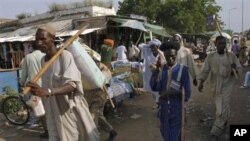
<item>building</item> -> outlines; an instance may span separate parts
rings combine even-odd
[[[153,34],[165,37],[170,37],[163,27],[155,25],[149,24],[144,18],[117,16],[114,8],[106,8],[93,6],[86,7],[60,11],[51,13],[46,13],[23,19],[19,20],[16,20],[0,25],[0,55],[5,61],[5,68],[13,68],[20,67],[20,63],[23,57],[28,53],[29,53],[35,39],[35,35],[36,29],[40,26],[44,24],[50,24],[55,27],[57,32],[56,36],[59,37],[71,36],[75,34],[82,26],[82,25],[87,23],[91,25],[82,33],[84,42],[96,51],[101,45],[104,38],[110,38],[114,39],[116,44],[121,40],[124,40],[128,44],[131,40],[137,43],[144,41],[144,35],[148,34],[151,35]]]

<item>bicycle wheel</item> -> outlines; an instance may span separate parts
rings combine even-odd
[[[4,100],[2,105],[3,113],[7,120],[11,123],[17,125],[22,125],[28,122],[29,120],[30,115],[29,111],[29,107],[22,101],[20,97],[14,96],[9,96]]]

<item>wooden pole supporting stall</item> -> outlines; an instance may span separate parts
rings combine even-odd
[[[90,25],[88,24],[84,26],[82,27],[84,28],[82,28],[73,36],[68,40],[66,42],[60,50],[58,50],[56,54],[50,59],[38,73],[31,81],[31,82],[35,82],[33,83],[37,82],[48,69],[53,62],[58,58],[65,48],[66,48],[70,45],[71,45],[73,41],[77,38],[78,38],[78,36]],[[24,87],[23,92],[24,95],[26,95],[30,92],[31,88],[29,87]]]

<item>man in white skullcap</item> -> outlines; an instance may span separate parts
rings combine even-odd
[[[197,75],[197,69],[196,65],[192,56],[192,52],[188,49],[185,47],[184,46],[183,39],[181,35],[179,34],[175,34],[174,37],[174,41],[180,44],[180,49],[178,50],[177,59],[177,63],[180,64],[187,66],[189,68],[189,72],[191,76],[193,79],[193,83],[196,87],[197,83],[196,77]]]
[[[46,114],[46,120],[48,128],[49,137],[49,141],[99,141],[99,134],[98,130],[90,113],[88,108],[88,104],[85,99],[83,89],[82,87],[81,74],[77,67],[73,57],[71,53],[67,50],[63,50],[59,57],[51,64],[41,78],[42,84],[40,87],[37,83],[31,82],[26,83],[31,89],[31,91],[34,95],[39,96],[44,98],[44,106]],[[55,28],[48,25],[38,28],[35,35],[35,42],[37,46],[45,55],[41,60],[41,66],[44,66],[57,52],[55,44],[55,35],[56,31]]]
[[[150,80],[152,73],[152,65],[153,67],[156,63],[160,55],[159,54],[160,51],[158,49],[162,42],[157,39],[153,39],[147,44],[140,44],[139,47],[143,56],[144,61],[143,70],[143,86],[144,90],[150,92],[152,95],[157,105],[159,101],[159,93],[155,91],[152,91],[151,87],[150,86]],[[156,107],[155,105],[154,108]],[[164,60],[163,58],[162,60]]]

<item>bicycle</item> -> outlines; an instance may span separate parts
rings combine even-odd
[[[23,125],[27,123],[29,121],[30,117],[30,110],[31,110],[27,104],[26,104],[21,95],[17,96],[10,96],[6,97],[3,101],[2,106],[3,113],[7,120],[11,123],[15,125]]]

